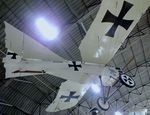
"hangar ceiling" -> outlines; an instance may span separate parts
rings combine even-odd
[[[52,50],[67,59],[74,60],[80,60],[80,58],[77,54],[76,48],[80,43],[87,31],[95,17],[98,10],[100,6],[101,0],[35,0],[1,0],[0,3],[0,52],[1,60],[5,55],[6,51],[5,44],[5,31],[4,33],[5,26],[3,21],[6,21],[25,33],[33,37],[37,37],[33,27],[32,26],[32,22],[34,18],[40,15],[44,15],[50,19],[57,21],[61,28],[61,33],[60,40],[58,46],[58,41],[54,43],[50,44]],[[93,94],[90,89],[76,107],[70,109],[62,112],[54,113],[58,115],[60,114],[77,115],[84,115],[88,113],[91,107],[97,106],[96,102],[96,98],[105,96],[105,97],[109,98],[110,107],[108,111],[103,111],[99,107],[100,115],[109,115],[113,112],[117,110],[128,112],[132,109],[141,108],[150,108],[150,54],[149,49],[150,51],[150,9],[148,9],[134,29],[130,34],[122,45],[119,50],[111,61],[106,65],[112,66],[119,67],[123,69],[125,73],[133,77],[136,83],[136,88],[128,88],[122,85],[118,82],[112,87],[103,87],[104,93],[99,95]],[[45,109],[52,101],[55,97],[57,93],[58,89],[60,85],[64,80],[47,74],[35,76],[29,76],[21,78],[17,78],[4,80],[4,74],[5,70],[3,67],[2,61],[0,61],[0,81],[0,114],[5,115],[24,115],[48,115],[52,115],[52,113],[46,113]],[[72,50],[67,51],[68,48]],[[70,51],[74,53],[70,53]]]

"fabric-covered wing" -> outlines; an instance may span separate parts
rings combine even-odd
[[[5,23],[6,43],[6,47],[10,50],[24,58],[39,59],[49,61],[64,61],[64,59],[59,56],[51,51],[51,50],[43,46],[43,45],[36,41],[35,40],[24,33],[20,31],[11,25],[6,22],[3,23]]]
[[[47,107],[46,111],[49,112],[55,112],[70,108],[76,105],[85,93],[86,92],[88,88],[87,89],[86,85],[71,81],[67,80],[67,81],[62,83],[59,90],[57,95],[54,101]]]
[[[99,11],[98,12],[96,17],[90,27],[85,37],[82,41],[80,47],[79,47],[81,52],[82,60],[86,62],[89,62],[101,64],[107,64],[117,51],[121,45],[135,26],[139,20],[142,15],[150,5],[150,0],[103,0]]]

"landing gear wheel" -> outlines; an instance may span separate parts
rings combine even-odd
[[[120,80],[122,84],[130,88],[136,87],[135,86],[135,81],[130,77],[127,75],[124,74],[120,75]]]
[[[104,100],[101,99],[103,98],[98,98],[97,103],[97,104],[102,110],[107,111],[109,109],[110,105],[109,104],[107,100],[104,104]]]

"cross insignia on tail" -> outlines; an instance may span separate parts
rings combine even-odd
[[[123,19],[125,15],[126,15],[133,5],[133,4],[130,3],[126,1],[124,1],[122,8],[118,16],[118,17],[114,15],[108,10],[107,11],[102,21],[103,22],[109,22],[113,23],[112,27],[110,29],[106,34],[106,36],[113,37],[114,37],[114,35],[116,31],[116,29],[117,29],[119,25],[126,29],[127,31],[128,29],[134,20],[129,20]]]
[[[81,96],[79,95],[77,95],[75,96],[76,91],[70,91],[70,92],[69,96],[67,96],[61,95],[60,99],[67,99],[63,102],[70,102],[71,99],[77,99]]]
[[[7,55],[12,55],[11,59],[16,59],[17,54],[16,53],[8,52]]]

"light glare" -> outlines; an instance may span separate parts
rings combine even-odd
[[[103,37],[102,38],[102,42],[105,42],[103,43],[107,42],[107,37],[105,36]]]
[[[148,110],[146,109],[144,109],[144,111],[146,114]]]
[[[92,89],[95,93],[99,93],[100,91],[100,87],[96,84],[92,84],[91,89],[92,87]]]
[[[49,23],[43,18],[38,18],[36,21],[36,27],[37,27],[39,31],[43,36],[46,40],[53,40],[58,36],[59,32],[58,28],[54,25]]]
[[[121,112],[117,111],[116,113],[115,111],[115,115],[122,115]]]
[[[96,52],[95,57],[98,58],[101,56],[104,49],[105,48],[102,47],[98,48]]]

